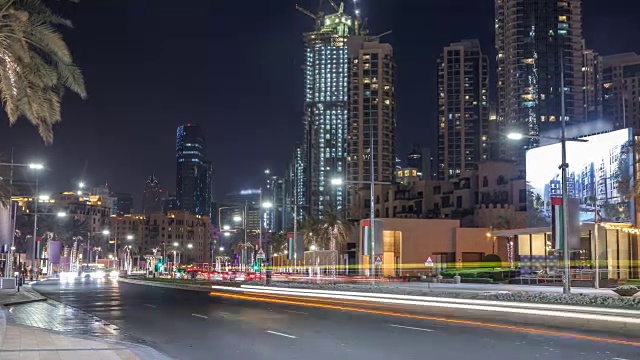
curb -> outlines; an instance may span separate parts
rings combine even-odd
[[[185,290],[205,292],[211,292],[211,287],[207,288],[202,286],[196,285],[190,285],[184,284],[186,285],[176,284],[168,284],[157,282],[142,280],[127,279],[123,278],[119,278],[117,282],[123,282],[127,283],[159,287]]]
[[[0,304],[2,306],[9,306],[25,304],[36,302],[46,301],[49,299],[46,297],[41,297],[43,298],[24,300],[16,301]]]

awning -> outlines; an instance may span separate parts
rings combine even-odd
[[[510,237],[518,235],[540,234],[541,233],[552,233],[551,227],[537,227],[535,228],[523,228],[519,229],[499,230],[493,231],[488,234],[493,237]]]

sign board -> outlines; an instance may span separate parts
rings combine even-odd
[[[430,256],[429,256],[425,262],[425,266],[428,267],[432,267],[434,266],[434,262],[432,260]]]
[[[382,255],[376,255],[374,262],[376,266],[377,265],[378,266],[383,264]]]
[[[266,257],[264,251],[261,249],[260,249],[257,254],[257,259],[263,259],[263,261]]]

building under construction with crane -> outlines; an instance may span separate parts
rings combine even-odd
[[[321,0],[315,14],[298,6],[299,10],[315,20],[315,30],[304,34],[305,47],[304,78],[304,153],[305,195],[296,197],[305,199],[309,215],[321,216],[326,209],[347,210],[351,196],[357,192],[347,191],[370,179],[369,171],[377,181],[383,173],[393,174],[393,160],[395,156],[395,114],[393,107],[394,70],[391,45],[378,43],[380,36],[366,36],[366,20],[362,21],[354,0],[353,16],[345,12],[344,4],[328,0],[328,5]],[[362,66],[362,59],[371,59],[366,53],[379,53],[381,61],[375,64],[381,75],[385,67],[385,84],[374,84],[383,77],[372,73],[371,64]],[[372,93],[372,86],[386,88],[387,99]],[[375,172],[366,164],[373,143]],[[381,121],[384,112],[377,105],[385,103],[388,107],[386,114],[387,121]],[[390,161],[388,172],[382,169],[383,158]],[[346,180],[340,184],[331,183],[333,179]],[[324,5],[333,9],[328,13],[324,13]],[[387,139],[383,149],[383,136]]]

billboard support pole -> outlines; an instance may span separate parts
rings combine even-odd
[[[565,90],[564,67],[564,53],[563,49],[560,53],[561,90],[561,115],[562,119],[561,124],[561,152],[562,162],[561,166],[562,194],[562,231],[563,247],[564,269],[563,294],[569,294],[571,291],[570,283],[571,279],[570,270],[570,257],[568,233],[568,195],[567,172],[568,165],[566,157],[566,127]]]
[[[594,288],[599,289],[599,265],[598,242],[599,238],[598,233],[598,216],[597,195],[597,189],[594,204],[595,204],[594,209],[595,209],[594,218],[594,227],[595,231],[594,238],[594,253],[595,271]]]

